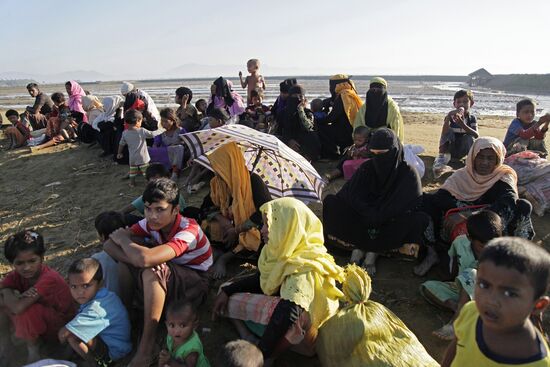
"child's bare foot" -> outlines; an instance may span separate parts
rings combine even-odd
[[[453,325],[450,323],[445,325],[439,329],[432,332],[433,335],[443,340],[449,341],[453,340],[455,336],[454,329]]]
[[[422,262],[418,265],[414,267],[413,272],[415,275],[420,276],[424,276],[431,268],[432,267],[439,262],[439,258],[437,254],[434,249],[430,246],[428,246],[428,253]]]
[[[225,261],[221,261],[219,260],[215,262],[215,263],[212,267],[210,271],[211,271],[211,275],[212,279],[216,279],[215,280],[224,278],[226,276],[227,272],[226,265]]]
[[[374,276],[376,273],[376,262],[378,255],[377,253],[371,252],[367,252],[365,259],[362,266],[367,272],[370,276]]]
[[[365,252],[359,249],[354,249],[352,252],[349,262],[352,264],[354,264],[359,265],[363,259],[365,255]]]

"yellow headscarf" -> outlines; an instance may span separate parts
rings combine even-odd
[[[345,112],[351,125],[353,125],[357,113],[360,108],[363,104],[362,100],[357,94],[353,81],[349,80],[345,82],[340,83],[335,86],[335,93],[341,96],[343,103]],[[333,78],[337,76],[344,76],[342,75],[335,75]]]
[[[250,179],[250,174],[246,166],[242,152],[235,142],[231,142],[222,146],[208,154],[208,158],[216,176],[210,180],[211,198],[214,204],[219,207],[222,215],[228,217],[231,211],[235,225],[239,226],[245,222],[256,210],[254,204]],[[253,228],[245,232],[240,233],[239,238],[239,245],[233,252],[239,252],[243,247],[257,252],[260,242],[260,234],[258,228]]]
[[[266,295],[272,295],[279,291],[281,297],[297,304],[309,312],[312,325],[316,329],[338,310],[338,299],[342,297],[342,292],[335,287],[335,282],[342,279],[342,270],[335,262],[333,257],[328,254],[324,244],[322,223],[305,204],[293,198],[280,198],[264,204],[260,209],[266,218],[269,230],[269,238],[259,257],[258,265],[260,273],[261,288]]]
[[[388,83],[384,78],[380,77],[375,77],[370,80],[369,85],[375,83],[383,85],[387,90]]]
[[[489,190],[498,180],[503,180],[511,186],[517,193],[517,174],[512,168],[504,163],[506,149],[501,141],[493,137],[480,137],[474,141],[467,156],[464,167],[458,170],[451,176],[446,181],[440,188],[451,193],[457,200],[468,202],[477,200]],[[475,159],[480,151],[487,148],[491,149],[497,154],[497,164],[493,172],[488,175],[479,175],[475,170]]]

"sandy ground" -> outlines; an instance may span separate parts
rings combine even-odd
[[[35,228],[43,234],[49,247],[46,257],[46,263],[64,274],[73,259],[86,256],[100,250],[100,245],[93,223],[95,216],[105,210],[119,210],[140,194],[144,186],[144,181],[139,181],[136,188],[130,189],[121,178],[127,171],[127,166],[119,166],[108,160],[98,158],[101,150],[96,146],[64,144],[32,154],[25,149],[0,153],[0,242],[4,242],[7,236],[23,228]],[[378,264],[378,272],[373,281],[373,299],[384,304],[400,317],[415,333],[433,357],[439,360],[447,345],[430,334],[448,321],[451,314],[436,309],[425,302],[418,293],[418,286],[425,280],[436,277],[442,269],[434,269],[424,279],[411,275],[414,263],[382,258]],[[423,145],[427,151],[421,156],[428,166],[427,173],[423,180],[425,190],[430,191],[438,187],[441,182],[434,182],[429,171],[435,155],[443,116],[431,114],[404,114],[406,143]],[[201,324],[198,329],[205,347],[207,356],[216,364],[219,347],[225,342],[236,338],[237,334],[227,321],[210,322],[210,307],[219,283],[212,283],[210,301],[201,313]],[[481,134],[503,138],[510,119],[506,117],[479,118]],[[317,358],[304,358],[290,352],[279,359],[276,366],[319,366]],[[533,216],[538,240],[544,238],[543,245],[550,250],[550,214],[543,217]],[[199,205],[207,190],[203,190],[191,197],[183,191],[189,205]],[[343,185],[343,180],[336,180],[325,189],[325,194],[336,192]],[[0,259],[0,274],[4,274],[11,269],[1,252]],[[347,254],[337,254],[336,259],[342,266],[347,260]],[[330,163],[316,165],[321,173],[330,168]],[[312,204],[311,208],[321,217],[321,204]],[[235,273],[241,271],[236,263],[231,270]],[[8,142],[2,137],[0,143],[4,148]]]

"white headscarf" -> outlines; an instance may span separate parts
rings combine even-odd
[[[121,86],[121,90],[120,90],[122,95],[124,96],[128,93],[135,89],[134,85],[132,83],[124,81]]]
[[[93,120],[92,125],[93,128],[99,131],[98,123],[102,121],[114,121],[115,115],[118,108],[122,107],[124,101],[123,97],[116,95],[118,96],[106,97],[103,100],[103,107],[104,111],[98,116]]]
[[[138,89],[138,94],[145,98],[147,102],[148,107],[147,110],[153,117],[156,121],[160,123],[161,117],[160,119],[160,114],[156,105],[152,98],[149,95],[149,94],[144,91],[140,89]]]

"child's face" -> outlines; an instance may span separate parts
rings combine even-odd
[[[168,313],[166,317],[166,322],[167,332],[173,339],[175,344],[179,345],[183,343],[188,340],[191,335],[196,327],[198,323],[197,315],[194,313],[190,307],[188,307],[177,313]]]
[[[258,66],[256,62],[248,62],[247,65],[247,69],[249,73],[252,73],[258,70]]]
[[[534,296],[534,290],[529,278],[525,275],[514,269],[503,266],[497,266],[491,261],[483,261],[478,267],[474,297],[481,319],[486,327],[496,331],[511,331],[523,326],[529,316],[535,309],[535,305],[537,301]]]
[[[142,118],[141,118],[137,120],[135,125],[133,125],[137,128],[140,128],[142,124]]]
[[[28,89],[28,92],[31,97],[36,97],[38,94],[38,89],[35,87],[33,87]]]
[[[262,100],[259,96],[255,96],[251,98],[251,101],[252,105],[257,106],[261,106],[262,102]]]
[[[524,105],[517,114],[517,118],[519,118],[521,122],[526,124],[530,123],[534,120],[535,114],[535,107],[532,105]]]
[[[485,244],[478,240],[471,240],[471,246],[473,252],[477,260],[480,256],[482,251],[486,244]]]
[[[468,96],[466,95],[455,99],[453,104],[456,109],[463,107],[466,113],[469,109],[471,106],[471,102]]]
[[[212,84],[211,87],[211,94],[214,95],[216,94],[217,90],[217,88],[215,84]]]
[[[197,105],[196,107],[200,112],[205,113],[206,113],[207,105],[208,104],[204,101],[200,101]]]
[[[209,124],[211,128],[216,128],[224,125],[224,124],[222,120],[211,117],[209,119]]]
[[[161,126],[166,130],[171,130],[173,127],[175,123],[175,122],[169,119],[162,117],[161,118]]]
[[[19,117],[15,115],[10,115],[8,118],[8,119],[11,123],[15,125],[19,120]]]
[[[149,226],[153,230],[158,231],[164,228],[172,225],[177,215],[179,208],[169,203],[165,200],[162,200],[158,202],[150,203],[146,202],[144,210],[145,217]]]
[[[367,141],[366,137],[360,134],[353,134],[353,139],[355,147],[361,147],[365,145]]]
[[[81,305],[87,303],[93,299],[98,291],[102,287],[99,281],[93,279],[94,274],[90,272],[84,272],[79,274],[69,274],[68,279],[69,286],[72,296],[77,303]]]
[[[16,256],[12,265],[15,271],[22,277],[26,279],[35,279],[39,276],[41,269],[43,258],[32,251],[21,251]]]

